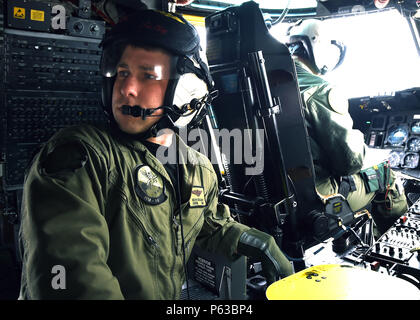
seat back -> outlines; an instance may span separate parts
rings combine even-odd
[[[210,68],[219,96],[212,104],[214,123],[213,128],[232,130],[250,130],[256,137],[258,132],[263,132],[262,140],[256,138],[251,147],[253,154],[262,156],[263,170],[262,174],[246,175],[247,164],[234,162],[232,158],[226,166],[227,183],[231,191],[249,198],[258,197],[271,204],[287,216],[283,221],[277,216],[277,226],[272,228],[273,219],[265,217],[264,209],[254,212],[253,218],[247,218],[249,222],[271,233],[275,233],[276,227],[281,225],[282,233],[282,247],[292,255],[300,250],[302,243],[313,233],[311,223],[306,223],[307,217],[312,211],[323,212],[323,205],[316,192],[314,169],[307,130],[302,109],[302,102],[297,82],[295,65],[287,47],[272,37],[267,28],[260,9],[255,2],[248,2],[238,6],[229,8],[206,17],[207,39],[207,55]],[[230,155],[234,153],[232,145]]]

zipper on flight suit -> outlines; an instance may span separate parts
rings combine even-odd
[[[146,231],[142,223],[135,215],[131,210],[130,208],[129,210],[130,214],[136,224],[142,231],[145,235],[146,239],[153,248],[158,248],[159,246],[155,239]]]
[[[135,214],[132,210],[130,206],[128,205],[128,201],[127,197],[123,194],[122,193],[122,197],[124,201],[125,202],[131,217],[134,222],[142,231],[150,245],[155,249],[157,249],[159,246],[157,242],[146,230],[142,222],[141,221]]]
[[[154,240],[154,238],[146,233],[147,234],[147,238],[151,245],[157,248],[158,246],[157,242]]]
[[[175,240],[174,244],[175,248],[175,253],[173,256],[174,260],[172,264],[171,272],[170,273],[170,278],[172,279],[172,283],[174,290],[173,294],[173,298],[174,300],[177,294],[175,290],[176,290],[176,284],[174,274],[175,276],[175,268],[177,265],[177,258],[180,252],[180,245],[181,245],[178,240],[178,235],[180,231],[180,224],[177,222],[176,217],[174,210],[172,210],[171,213],[171,218],[173,223],[175,234]]]
[[[171,212],[171,218],[175,234],[175,241],[174,245],[175,253],[173,256],[173,260],[172,267],[170,272],[170,276],[173,288],[173,299],[175,299],[177,295],[176,288],[175,273],[175,269],[177,265],[177,259],[180,254],[182,254],[182,242],[177,240],[182,237],[182,234],[179,238],[180,229],[180,225],[176,219],[175,213],[176,209],[172,209]],[[177,200],[176,203],[175,208],[179,207],[178,201],[181,202],[181,199],[177,199],[177,190],[179,186],[179,180],[178,182],[178,186],[174,186],[169,176],[167,178],[162,172],[158,172],[163,176],[164,176],[169,183],[172,197]],[[155,163],[155,168],[160,166],[156,163],[159,163],[163,168],[163,170],[159,170],[166,172],[166,170],[160,162],[155,160],[156,158],[151,154],[149,150],[146,150],[146,156],[150,162]],[[181,212],[177,213],[181,215]]]
[[[176,255],[182,254],[181,253],[181,251],[180,246],[183,244],[179,242],[181,236],[180,233],[180,225],[176,219],[176,216],[174,211],[172,211],[171,215],[173,226],[175,233],[175,251]]]

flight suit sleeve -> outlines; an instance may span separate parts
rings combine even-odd
[[[364,142],[364,137],[361,131],[353,129],[353,121],[348,111],[348,101],[337,89],[326,86],[321,89],[317,88],[315,93],[309,90],[302,95],[306,104],[305,112],[305,116],[308,120],[309,124],[308,130],[319,146],[324,154],[328,155],[329,163],[323,165],[328,167],[335,176],[342,176],[354,174],[361,170],[366,152],[366,146]]]
[[[110,243],[108,228],[104,215],[106,190],[107,168],[105,159],[86,143],[69,139],[47,144],[35,158],[25,181],[22,207],[21,244],[23,251],[23,269],[22,276],[24,293],[21,289],[21,297],[31,299],[124,299],[117,279],[113,275],[107,264]]]
[[[243,232],[251,229],[251,228],[236,221],[231,217],[229,207],[224,204],[218,202],[218,186],[215,172],[211,171],[207,177],[207,185],[211,186],[207,198],[207,207],[205,213],[205,220],[202,228],[197,238],[196,243],[202,248],[214,253],[215,252],[222,254],[231,259],[238,257],[237,249],[240,236]]]

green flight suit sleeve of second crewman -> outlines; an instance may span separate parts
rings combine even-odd
[[[66,141],[49,143],[35,159],[26,180],[23,199],[21,239],[25,255],[22,280],[26,282],[26,292],[21,292],[21,299],[124,299],[119,283],[107,265],[109,250],[109,232],[104,215],[104,191],[100,186],[106,185],[106,177],[100,176],[97,172],[106,172],[106,161],[89,145],[80,141],[70,139]],[[57,265],[59,269],[52,269]]]
[[[353,121],[348,111],[348,101],[337,88],[333,88],[326,82],[319,77],[311,74],[297,64],[297,74],[300,88],[304,103],[304,112],[311,138],[315,140],[315,145],[312,145],[314,161],[321,159],[322,163],[318,164],[322,167],[328,168],[333,176],[344,176],[354,174],[361,170],[366,152],[363,135],[359,130],[353,129]]]
[[[342,176],[354,174],[360,171],[362,167],[365,154],[365,148],[363,136],[361,132],[352,128],[353,122],[348,113],[342,114],[336,112],[322,101],[319,101],[318,97],[312,97],[307,100],[307,105],[311,120],[312,125],[316,134],[316,138],[320,143],[324,151],[332,161],[330,161],[330,167],[333,171],[334,176]]]

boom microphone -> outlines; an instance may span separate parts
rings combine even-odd
[[[178,116],[178,117],[187,116],[185,113],[189,111],[190,112],[201,110],[203,106],[207,104],[207,100],[211,103],[213,96],[217,97],[218,93],[219,92],[215,91],[207,95],[201,99],[193,98],[190,102],[185,104],[179,109],[176,105],[168,106],[162,106],[155,108],[146,109],[138,105],[132,106],[128,105],[124,105],[121,107],[123,115],[130,115],[134,117],[140,117],[144,120],[147,117],[154,117],[153,113],[160,109],[165,109],[167,114],[172,114]]]
[[[122,108],[122,113],[125,115],[130,115],[134,117],[142,117],[143,121],[146,117],[151,117],[156,110],[161,109],[161,107],[149,109],[142,108],[142,107],[138,105],[133,106],[125,105],[124,105],[120,108]]]

